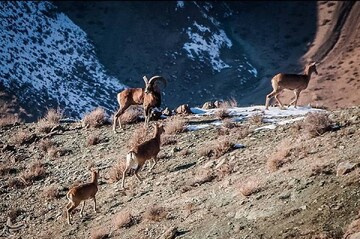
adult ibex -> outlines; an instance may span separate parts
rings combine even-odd
[[[160,107],[161,103],[161,92],[159,88],[154,84],[158,81],[162,81],[166,87],[167,81],[161,76],[153,76],[149,81],[145,75],[143,79],[145,83],[145,88],[128,88],[117,94],[117,100],[119,104],[119,109],[115,115],[114,114],[113,131],[116,133],[117,122],[119,122],[120,128],[122,128],[121,121],[121,116],[125,111],[128,108],[132,105],[143,105],[144,109],[145,121],[145,126],[147,126],[150,119],[151,110],[155,107]]]
[[[278,99],[278,95],[285,89],[289,90],[293,90],[295,95],[295,99],[290,103],[290,105],[294,103],[294,107],[296,108],[298,99],[301,91],[307,88],[309,82],[312,74],[314,72],[318,75],[315,62],[306,67],[304,74],[288,74],[280,73],[274,76],[271,81],[273,90],[271,93],[266,96],[266,102],[265,109],[268,110],[269,104],[272,97],[274,97],[279,104],[281,108],[284,108],[282,102]]]

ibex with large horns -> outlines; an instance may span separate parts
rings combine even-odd
[[[115,115],[114,114],[113,131],[116,133],[117,122],[119,122],[120,128],[122,128],[121,121],[121,116],[125,111],[128,108],[132,105],[143,105],[144,109],[145,121],[145,126],[147,126],[150,119],[151,114],[151,110],[155,107],[160,107],[161,103],[161,92],[159,88],[154,84],[158,81],[162,81],[166,87],[167,81],[161,76],[153,76],[149,81],[146,76],[142,76],[145,83],[145,88],[128,88],[117,94],[117,100],[119,104],[119,109]]]

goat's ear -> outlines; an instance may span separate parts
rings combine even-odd
[[[146,85],[148,85],[148,80],[146,76],[143,76],[143,79]]]

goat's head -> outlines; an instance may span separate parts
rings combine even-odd
[[[314,62],[312,63],[308,66],[308,72],[315,72],[317,76],[318,74],[316,67],[316,62]]]
[[[165,125],[161,124],[156,123],[155,126],[156,129],[159,134],[161,134],[165,132],[164,126]]]
[[[155,84],[158,80],[159,81],[163,82],[165,86],[167,85],[167,81],[161,76],[153,76],[149,81],[146,76],[143,76],[143,77],[145,84],[145,93],[151,93],[149,92],[159,91],[155,88]]]

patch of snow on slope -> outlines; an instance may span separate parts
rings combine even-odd
[[[20,1],[8,2],[0,2],[0,13],[1,19],[0,30],[0,80],[5,87],[17,93],[21,101],[30,102],[39,106],[46,102],[52,101],[66,112],[78,117],[98,106],[102,107],[111,111],[116,103],[115,98],[116,93],[126,87],[116,79],[107,75],[104,68],[96,58],[94,48],[89,42],[85,32],[76,25],[65,15],[57,11],[55,6],[51,2]]]
[[[194,21],[193,27],[189,27],[186,32],[188,36],[191,41],[184,44],[183,49],[185,49],[189,58],[193,60],[197,57],[201,62],[209,61],[214,70],[219,72],[225,68],[229,68],[230,66],[220,59],[220,51],[222,47],[231,48],[232,44],[231,40],[227,36],[223,30],[219,30],[218,32],[211,32],[210,29],[195,22]]]

